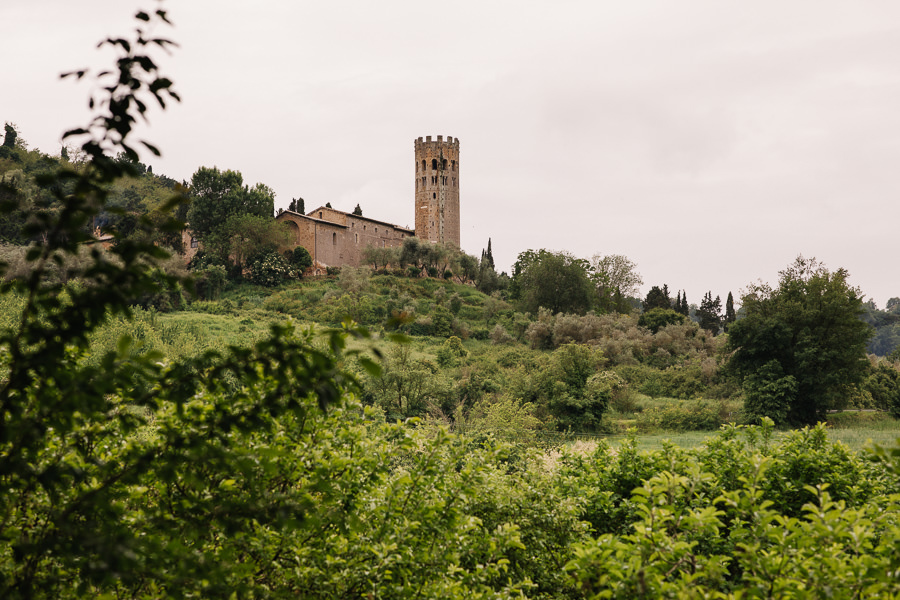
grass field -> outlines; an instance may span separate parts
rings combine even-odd
[[[893,419],[888,414],[880,412],[867,412],[848,411],[828,416],[828,435],[831,440],[842,442],[854,450],[859,450],[874,444],[885,446],[895,444],[900,438],[900,420]],[[715,434],[714,432],[697,431],[692,432],[645,434],[637,436],[639,448],[643,450],[661,450],[664,441],[668,440],[682,448],[692,448],[702,445],[704,441]],[[618,446],[627,436],[622,435],[605,438],[612,447]]]

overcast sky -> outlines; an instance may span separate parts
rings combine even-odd
[[[176,27],[157,30],[181,46],[158,59],[184,101],[164,112],[154,111],[144,137],[161,148],[163,158],[145,157],[156,173],[187,180],[200,165],[239,170],[250,185],[261,182],[273,188],[279,208],[302,195],[308,210],[327,203],[349,212],[359,202],[366,216],[406,226],[414,225],[414,138],[437,134],[460,138],[462,248],[478,257],[490,237],[498,270],[509,270],[518,253],[527,249],[565,250],[585,259],[595,254],[624,254],[636,263],[646,284],[686,290],[689,302],[698,303],[707,289],[723,298],[758,280],[777,283],[777,273],[801,254],[850,271],[850,281],[883,308],[888,298],[900,295],[898,256],[900,201],[900,3],[893,1],[707,1],[457,0],[453,2],[347,0],[167,0],[162,3]],[[0,120],[14,122],[30,147],[58,155],[62,131],[87,122],[91,84],[58,80],[60,71],[110,64],[94,46],[106,35],[129,32],[137,7],[156,9],[155,0],[1,0],[0,13]]]

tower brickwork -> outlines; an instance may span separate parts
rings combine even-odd
[[[441,243],[450,243],[460,247],[460,219],[459,186],[460,167],[459,158],[459,140],[448,136],[445,141],[441,135],[434,142],[430,135],[424,139],[420,137],[415,142],[415,233],[418,238]]]

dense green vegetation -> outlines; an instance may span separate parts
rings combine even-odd
[[[182,225],[171,216],[186,199],[182,194],[160,201],[158,212],[133,214],[134,229],[118,227],[109,250],[91,242],[97,218],[130,214],[118,206],[120,185],[140,175],[130,127],[149,105],[178,98],[147,52],[167,40],[146,37],[144,23],[167,19],[163,11],[140,14],[136,38],[107,40],[120,54],[114,73],[99,75],[106,97],[93,123],[66,136],[81,139],[82,161],[66,159],[5,190],[4,214],[19,220],[15,243],[40,242],[5,249],[0,313],[0,598],[163,597],[460,598],[597,598],[900,597],[900,448],[859,453],[829,439],[825,424],[777,433],[768,415],[744,410],[744,397],[764,398],[766,384],[788,417],[812,401],[896,409],[900,405],[896,363],[863,358],[866,330],[858,296],[843,286],[843,273],[816,268],[785,271],[779,290],[764,290],[727,332],[691,321],[683,291],[667,305],[668,287],[655,288],[659,305],[640,316],[629,309],[636,282],[633,266],[620,256],[580,260],[564,254],[526,252],[508,283],[494,271],[489,246],[476,268],[455,254],[461,281],[437,266],[453,257],[446,251],[409,243],[405,272],[345,268],[324,278],[261,280],[255,267],[229,270],[217,263],[194,265],[198,291],[159,241]],[[565,432],[606,432],[630,426],[640,430],[719,430],[693,450],[666,443],[656,452],[641,452],[633,432],[613,447],[602,441],[583,451],[567,448]],[[559,290],[572,290],[575,302],[554,312],[536,299],[537,273],[560,267]],[[817,359],[857,368],[836,382],[809,380]],[[834,416],[835,427],[866,418],[889,429],[896,422],[881,412]],[[2,160],[29,156],[10,126],[4,139]],[[823,310],[848,338],[818,335]],[[772,358],[754,370],[752,362],[766,354],[753,341],[769,343]],[[717,301],[705,294],[705,319],[715,317]]]

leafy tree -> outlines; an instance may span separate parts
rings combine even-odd
[[[332,206],[330,202],[327,202],[325,205],[326,208],[332,208]]]
[[[274,191],[262,184],[258,184],[252,188],[244,185],[241,173],[229,170],[221,171],[217,168],[200,167],[192,177],[189,189],[192,200],[187,216],[190,227],[196,236],[206,241],[209,236],[232,216],[253,216],[271,218],[274,211]]]
[[[863,306],[860,291],[847,283],[848,273],[843,269],[831,272],[814,260],[801,257],[780,273],[779,286],[774,289],[766,284],[753,284],[742,300],[745,317],[730,325],[728,347],[733,352],[729,365],[744,383],[746,409],[753,418],[768,416],[778,424],[807,425],[823,419],[827,409],[841,406],[850,386],[859,383],[868,371],[864,348],[871,334],[871,327],[862,320]]]
[[[243,270],[263,255],[282,251],[290,245],[290,233],[284,224],[267,217],[243,214],[234,214],[223,223],[215,228],[206,241],[206,252],[215,257],[219,264],[230,265],[233,276],[239,276]]]
[[[600,425],[603,413],[607,410],[612,389],[607,385],[603,377],[597,377],[598,371],[605,361],[602,352],[590,346],[574,343],[568,343],[555,350],[546,366],[535,372],[530,382],[529,399],[533,400],[538,411],[553,416],[560,430],[571,428],[578,430],[594,430]]]
[[[672,303],[667,286],[666,284],[663,287],[653,286],[648,293],[642,304],[642,310],[645,312],[655,308],[668,309],[672,309]]]
[[[357,204],[352,213],[354,215],[359,216],[363,216],[362,210],[359,204]]]
[[[632,297],[638,294],[639,286],[643,284],[642,278],[636,269],[638,265],[623,255],[607,255],[595,254],[590,261],[592,278],[597,286],[599,298],[611,298],[617,290],[622,295]]]
[[[541,306],[554,313],[567,312],[583,314],[592,307],[595,293],[593,284],[589,275],[589,263],[564,252],[551,252],[543,249],[538,251],[530,250],[520,253],[513,269],[516,293],[523,310],[536,313]]]
[[[461,275],[463,281],[474,281],[478,275],[479,269],[478,262],[475,257],[462,252],[458,259],[458,263],[459,269],[455,272]]]
[[[719,295],[713,301],[710,290],[705,295],[697,311],[700,327],[715,335],[720,329],[722,319],[721,314],[721,301]]]
[[[372,265],[372,269],[376,270],[386,268],[390,265],[398,265],[400,262],[401,248],[393,247],[387,247],[367,246],[363,251],[363,257],[366,262]]]

